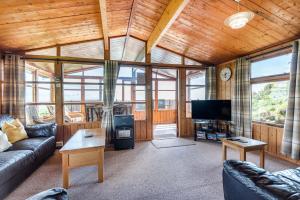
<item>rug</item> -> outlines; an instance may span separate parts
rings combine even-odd
[[[178,138],[169,138],[171,139],[166,139],[152,140],[152,144],[157,148],[170,148],[174,147],[187,146],[193,145],[197,144],[193,141],[188,139]]]

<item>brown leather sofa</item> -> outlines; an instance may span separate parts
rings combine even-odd
[[[24,140],[19,141],[15,143],[7,150],[3,152],[0,152],[0,199],[3,199],[24,180],[35,170],[49,157],[54,153],[56,146],[55,138],[56,132],[56,124],[39,124],[25,128],[29,138]],[[12,121],[13,119],[10,115],[0,115],[0,129],[5,121]]]

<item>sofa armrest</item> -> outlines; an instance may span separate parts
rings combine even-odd
[[[45,124],[38,124],[24,127],[28,135],[28,137],[32,138],[37,137],[45,137],[56,136],[57,126],[55,123],[49,123]]]

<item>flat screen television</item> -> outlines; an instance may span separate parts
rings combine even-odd
[[[205,120],[222,120],[231,121],[231,100],[193,100],[192,102],[191,100],[192,110],[192,119]]]

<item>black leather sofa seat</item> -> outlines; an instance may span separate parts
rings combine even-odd
[[[56,146],[55,138],[56,132],[56,124],[40,124],[27,127],[25,127],[27,133],[29,138],[24,140],[19,141],[13,144],[14,145],[4,152],[0,152],[0,199],[2,199],[6,196],[24,180],[50,156],[54,153]],[[0,129],[5,121],[11,121],[14,119],[8,115],[0,115]]]
[[[53,149],[55,149],[55,137],[39,137],[35,138],[27,138],[29,139],[19,141],[13,144],[13,146],[9,148],[9,151],[22,150],[29,150],[33,151],[33,152],[35,159],[38,159],[43,157],[43,155],[47,155],[49,153],[53,154]]]
[[[0,185],[5,184],[5,182],[16,175],[20,170],[21,169],[28,165],[29,165],[33,164],[34,160],[34,155],[32,151],[28,150],[20,150],[18,151],[13,151],[1,152],[0,155]]]
[[[232,160],[228,160],[224,162],[223,175],[223,182],[224,196],[225,200],[276,200],[300,200],[300,183],[299,185],[300,177],[300,168],[281,171],[275,173],[271,173],[263,169],[259,168],[255,165],[249,162]]]

